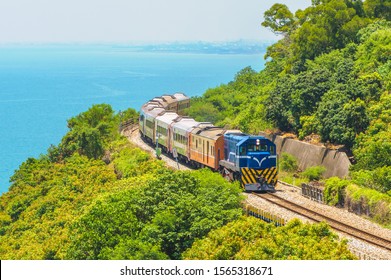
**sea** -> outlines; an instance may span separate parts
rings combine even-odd
[[[9,179],[22,163],[29,157],[38,157],[46,152],[51,144],[57,145],[68,130],[67,120],[90,108],[93,104],[108,103],[117,112],[131,107],[139,110],[142,104],[156,96],[178,92],[182,92],[190,96],[200,96],[208,89],[233,81],[236,73],[247,66],[251,66],[254,70],[259,71],[264,67],[264,53],[240,51],[230,53],[226,47],[220,51],[218,46],[207,52],[198,49],[183,51],[183,48],[172,48],[168,50],[164,48],[135,48],[107,44],[105,45],[11,45],[0,46],[0,194],[6,192],[10,185]]]

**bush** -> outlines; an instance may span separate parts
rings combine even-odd
[[[332,177],[328,179],[327,179],[325,183],[324,196],[324,202],[330,205],[343,207],[344,206],[345,194],[345,188],[348,186],[349,182],[348,180],[343,180],[337,177]]]
[[[375,190],[366,188],[362,188],[354,184],[350,184],[346,189],[346,203],[349,210],[355,213],[360,215],[364,214],[370,217],[377,222],[386,225],[387,227],[391,227],[391,197],[386,194],[381,193]]]
[[[304,177],[308,178],[311,181],[317,181],[321,179],[323,174],[326,170],[327,169],[323,166],[311,166],[313,167],[308,167],[301,175]]]
[[[282,171],[293,172],[297,171],[298,167],[297,160],[293,155],[286,153],[282,153],[280,161],[280,168]]]
[[[383,193],[389,193],[391,196],[391,166],[386,166],[378,168],[372,170],[361,170],[351,173],[353,181],[359,185],[373,189]]]
[[[291,259],[301,260],[356,259],[348,249],[346,241],[340,241],[337,235],[332,232],[327,224],[323,223],[310,225],[303,223],[297,219],[290,221],[286,226],[278,227],[273,226],[253,217],[242,217],[241,219],[234,221],[223,227],[211,231],[205,238],[197,240],[190,249],[183,254],[183,258],[189,260],[258,260],[262,259],[269,260],[284,260]]]
[[[299,132],[299,139],[303,140],[305,137],[305,136],[309,135],[313,133],[316,133],[316,129],[318,125],[317,120],[315,117],[316,116],[301,116],[300,119],[301,128]]]

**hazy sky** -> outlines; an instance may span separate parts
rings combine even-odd
[[[287,4],[291,11],[304,8],[310,5],[311,0],[284,0],[280,1],[266,0],[0,0],[0,43],[51,42],[133,42],[182,41],[222,41],[243,39],[254,40],[264,40],[275,39],[274,35],[259,24],[263,21],[263,13],[276,2]]]

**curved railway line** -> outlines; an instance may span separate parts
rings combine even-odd
[[[259,194],[253,194],[258,196],[272,203],[296,213],[307,218],[317,222],[325,221],[329,224],[331,228],[347,234],[351,236],[382,248],[387,250],[391,252],[391,240],[380,237],[354,227],[334,219],[323,214],[318,213],[312,210],[308,209],[293,202],[280,197],[276,195],[271,193]]]

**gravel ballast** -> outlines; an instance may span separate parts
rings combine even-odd
[[[325,213],[329,216],[350,225],[354,226],[381,237],[391,239],[391,230],[384,228],[379,225],[346,210],[322,204],[311,200],[301,195],[301,190],[296,187],[280,184],[278,184],[276,194],[281,197],[288,200],[293,201],[304,207],[320,213]],[[386,250],[349,236],[343,233],[335,232],[342,238],[346,238],[348,241],[348,245],[352,252],[362,259],[374,259],[391,260],[391,252]],[[259,208],[286,220],[288,221],[294,218],[298,218],[305,222],[313,223],[307,218],[298,215],[288,210],[284,209],[265,200],[260,197],[251,194],[247,194],[246,202],[255,207]]]

